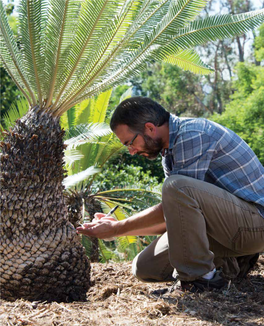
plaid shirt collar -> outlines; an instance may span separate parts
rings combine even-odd
[[[169,123],[169,148],[166,148],[162,150],[161,154],[162,156],[166,156],[171,152],[175,142],[175,139],[179,129],[180,122],[180,118],[173,114],[170,114]]]

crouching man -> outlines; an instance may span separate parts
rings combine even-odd
[[[77,232],[102,239],[125,235],[161,235],[133,260],[133,274],[142,281],[159,282],[180,279],[181,290],[189,290],[193,291],[224,287],[227,281],[218,270],[219,266],[230,277],[244,277],[258,259],[258,253],[264,251],[264,169],[255,154],[241,138],[229,129],[208,120],[199,118],[180,118],[168,112],[159,104],[148,98],[135,97],[126,100],[119,104],[112,117],[110,125],[112,130],[132,155],[139,154],[151,160],[162,154],[162,163],[166,178],[162,190],[162,203],[141,212],[125,220],[117,221],[112,218],[104,218],[104,214],[96,213],[94,221],[77,228]]]

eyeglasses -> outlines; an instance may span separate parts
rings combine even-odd
[[[133,145],[133,143],[139,134],[140,133],[137,133],[128,144],[124,145],[125,146],[128,148],[131,148]]]

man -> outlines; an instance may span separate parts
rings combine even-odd
[[[176,278],[180,280],[182,289],[192,291],[224,287],[226,281],[216,269],[221,266],[225,269],[232,267],[233,276],[244,276],[256,261],[260,252],[264,251],[264,169],[254,153],[244,141],[232,131],[206,119],[180,118],[166,111],[162,106],[148,98],[135,97],[126,100],[119,104],[112,117],[110,125],[115,134],[128,149],[131,155],[138,154],[154,160],[161,152],[164,172],[166,177],[162,191],[162,203],[137,214],[123,221],[116,221],[112,218],[104,218],[104,214],[96,213],[93,222],[77,228],[77,232],[103,239],[125,235],[161,235],[133,260],[133,274],[143,281],[168,281]]]

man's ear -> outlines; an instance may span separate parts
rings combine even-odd
[[[154,136],[156,135],[157,127],[153,124],[154,123],[149,122],[145,123],[145,131],[144,133],[149,136]]]

